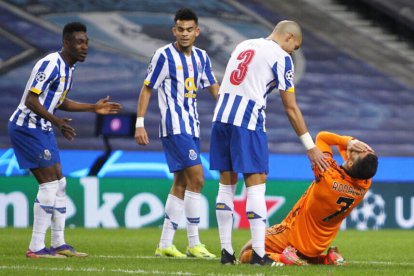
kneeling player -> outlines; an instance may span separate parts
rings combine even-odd
[[[329,169],[323,172],[319,170],[317,166],[313,167],[315,179],[282,222],[271,227],[266,230],[265,247],[266,254],[276,262],[288,265],[305,265],[309,264],[344,265],[345,261],[335,246],[328,247],[340,228],[341,223],[362,200],[371,185],[371,179],[377,171],[378,159],[373,150],[368,145],[349,136],[342,136],[328,132],[320,132],[316,139],[316,146],[324,152],[330,165]],[[249,263],[252,255],[251,240],[242,249],[240,255],[240,262]],[[332,157],[332,151],[330,146],[336,146],[345,161],[340,167]],[[328,248],[326,254],[322,253]]]

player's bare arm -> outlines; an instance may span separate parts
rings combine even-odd
[[[110,97],[108,96],[99,100],[94,104],[82,103],[74,101],[70,99],[66,98],[59,107],[60,111],[61,110],[73,112],[94,112],[101,115],[114,114],[118,113],[122,108],[122,104],[114,102],[110,102]]]
[[[142,145],[147,145],[149,142],[148,134],[147,133],[144,124],[144,118],[148,107],[152,92],[152,88],[146,85],[143,85],[140,94],[138,101],[137,108],[137,120],[135,134],[135,139],[137,144]]]
[[[289,120],[297,135],[300,137],[308,132],[303,116],[297,104],[295,94],[291,92],[285,91],[280,91],[281,98],[287,115]],[[320,170],[325,171],[329,166],[327,162],[326,162],[324,154],[315,146],[307,148],[307,155],[312,164],[318,166]]]
[[[209,90],[212,95],[217,102],[219,89],[220,87],[218,83],[214,83],[214,84],[208,87]]]
[[[69,123],[72,120],[69,118],[60,118],[47,111],[39,102],[39,95],[35,93],[29,91],[25,103],[25,105],[39,116],[48,121],[49,121],[59,129],[67,140],[72,141],[76,135],[75,129],[70,126]]]

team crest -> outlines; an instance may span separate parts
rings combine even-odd
[[[38,72],[35,77],[36,81],[39,82],[43,82],[46,78],[46,74],[43,72]]]
[[[196,160],[197,158],[197,154],[195,150],[191,149],[189,151],[189,159],[192,160]]]
[[[202,71],[202,67],[200,62],[198,62],[197,65],[197,69],[200,73]]]
[[[289,81],[292,82],[294,77],[294,74],[292,70],[288,70],[285,74],[285,78]]]
[[[46,160],[51,160],[52,155],[51,154],[49,150],[47,149],[44,150],[43,158]]]

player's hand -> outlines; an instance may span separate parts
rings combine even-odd
[[[313,148],[307,151],[307,155],[312,164],[312,166],[316,166],[320,169],[318,170],[324,171],[328,169],[329,167],[329,165],[325,158],[325,156],[322,152],[321,150],[320,150],[316,147]]]
[[[75,129],[68,124],[73,120],[69,118],[64,118],[59,120],[58,119],[57,127],[58,127],[65,138],[70,141],[73,141],[76,135]]]
[[[374,150],[367,144],[361,141],[354,139],[349,141],[348,140],[347,149],[348,151],[365,152],[365,151],[374,152]]]
[[[111,114],[115,114],[119,112],[122,108],[122,105],[119,103],[113,102],[109,102],[110,97],[108,95],[107,97],[99,100],[95,105],[95,113],[104,115]]]
[[[144,127],[137,127],[135,131],[135,137],[134,135],[137,144],[142,145],[147,145],[149,143],[149,139],[146,131]]]

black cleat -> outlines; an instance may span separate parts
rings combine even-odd
[[[252,258],[250,262],[250,264],[255,265],[259,265],[263,266],[267,265],[271,265],[275,262],[267,256],[267,254],[264,255],[263,258],[258,255],[253,249],[252,251]]]
[[[225,265],[235,265],[237,262],[236,258],[233,252],[233,255],[232,255],[229,253],[224,249],[222,249],[221,254],[221,263]]]

